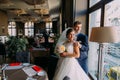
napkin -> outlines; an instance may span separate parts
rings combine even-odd
[[[36,66],[32,66],[32,68],[37,72],[39,72],[43,69],[39,67],[35,65]]]
[[[19,62],[15,62],[17,63],[10,63],[9,66],[18,66],[22,64]]]

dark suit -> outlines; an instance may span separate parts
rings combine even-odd
[[[88,74],[88,67],[87,63],[88,53],[89,48],[88,41],[88,37],[85,35],[81,33],[80,32],[77,36],[77,41],[80,41],[80,43],[82,46],[80,49],[80,57],[78,58],[77,59],[79,63],[85,72]]]

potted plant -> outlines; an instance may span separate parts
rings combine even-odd
[[[6,42],[8,54],[9,57],[16,60],[16,54],[22,53],[21,54],[25,52],[26,52],[27,48],[26,43],[27,45],[27,43],[26,39],[21,37],[19,38],[12,36],[13,37],[9,37],[8,41]]]

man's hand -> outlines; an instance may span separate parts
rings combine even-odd
[[[75,43],[74,41],[74,46],[81,48],[82,46],[77,40]]]
[[[78,44],[81,49],[82,46],[79,42]]]

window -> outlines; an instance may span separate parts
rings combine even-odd
[[[120,13],[120,7],[119,9],[120,5],[120,3],[119,5],[120,1],[118,0],[114,0],[116,1],[113,1],[105,5],[105,24],[103,25],[108,26],[116,26],[120,27],[120,15],[117,13]]]
[[[90,47],[89,52],[89,56],[88,61],[89,65],[88,63],[89,71],[91,75],[94,79],[94,80],[98,78],[96,76],[98,73],[97,74],[98,70],[98,53],[97,55],[98,52],[97,51],[99,47],[99,45],[98,44],[93,42],[89,42],[89,49]],[[89,15],[89,36],[92,28],[93,27],[99,27],[100,25],[101,9],[100,9],[98,10],[97,10],[93,12]],[[96,64],[95,65],[95,63],[96,63]]]
[[[101,0],[90,0],[90,7],[94,5]]]
[[[52,31],[52,22],[47,22],[46,25],[46,31],[47,33],[51,33]]]
[[[116,67],[120,67],[120,43],[113,43],[106,45],[104,55],[105,53],[104,64],[105,64],[104,67],[104,75],[109,74],[108,73],[108,71],[109,73],[111,69],[111,72],[113,67],[114,67],[118,68]],[[118,33],[120,36],[120,13],[119,15],[120,11],[120,7],[119,9],[120,5],[120,0],[115,0],[105,5],[105,16],[104,23],[105,21],[104,25],[107,26],[114,27],[118,27]],[[115,75],[114,76],[114,77],[118,78],[114,80],[120,80],[120,76],[118,75],[115,76]],[[119,73],[119,69],[118,71],[114,70],[117,71],[113,74],[116,74]],[[114,79],[112,76],[108,76],[112,79]],[[108,79],[106,78],[108,77],[104,76],[104,79]],[[112,75],[112,73],[110,74],[111,75]]]
[[[16,36],[16,23],[14,22],[9,22],[8,27],[8,34],[11,36]]]
[[[119,15],[120,11],[119,6],[120,8],[120,1],[118,0],[89,0],[90,4],[89,13],[89,19],[90,17],[89,24],[89,36],[90,34],[91,28],[96,26],[96,27],[100,26],[100,25],[104,27],[104,26],[113,27],[115,26],[118,27],[118,34],[120,34],[120,17]],[[110,80],[108,79],[116,80],[120,80],[120,77],[118,73],[119,73],[119,70],[116,70],[120,68],[120,43],[110,43],[108,44],[104,44],[103,49],[103,53],[102,51],[103,57],[103,64],[101,65],[105,65],[102,67],[104,71],[105,72],[101,72],[103,73],[101,77],[104,79],[102,80]],[[94,80],[97,80],[98,75],[97,68],[98,65],[96,64],[92,64],[94,63],[98,63],[96,58],[98,57],[97,52],[98,47],[97,44],[93,43],[94,42],[89,42],[90,47],[89,52],[89,71],[91,75]],[[94,16],[99,15],[99,17],[98,18]],[[96,6],[92,6],[96,4],[97,4]],[[99,13],[99,9],[101,9],[100,11]]]
[[[46,31],[48,35],[48,42],[51,42],[49,43],[54,42],[54,34],[52,30],[53,30],[52,27],[53,29],[52,24],[52,22],[47,22],[46,25]]]
[[[34,36],[34,23],[32,22],[26,22],[25,25],[25,36]]]
[[[93,12],[89,15],[89,34],[90,34],[92,27],[99,27],[100,25],[100,21],[101,13],[101,9],[99,9]]]

